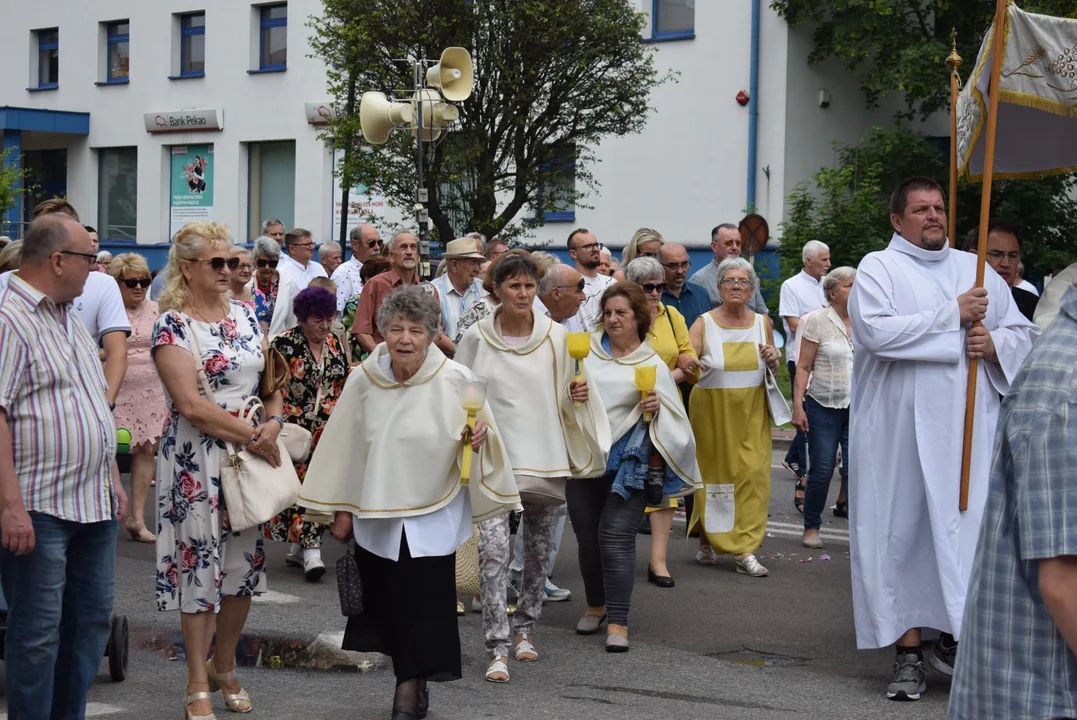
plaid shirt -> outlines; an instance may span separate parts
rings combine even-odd
[[[100,522],[113,518],[112,468],[116,450],[116,429],[105,393],[107,387],[96,345],[68,302],[59,305],[15,275],[0,296],[0,407],[5,411],[13,442],[13,462],[26,510],[80,523]]]
[[[1077,659],[1052,620],[1039,591],[1039,561],[1077,553],[1077,380],[1077,289],[1070,289],[1064,298],[1059,316],[1036,343],[1004,401],[998,428],[989,491],[966,606],[949,707],[950,715],[961,720],[1077,718]]]

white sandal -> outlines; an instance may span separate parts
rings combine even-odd
[[[502,656],[497,656],[486,671],[486,680],[495,683],[507,683],[509,680],[509,674],[508,667]],[[504,674],[504,678],[494,678],[491,676],[497,673]]]
[[[520,662],[532,662],[538,660],[538,654],[536,649],[533,644],[529,641],[529,637],[527,633],[522,633],[520,642],[516,645],[515,656],[516,660]],[[520,656],[531,653],[532,657],[525,658]]]
[[[747,556],[739,560],[734,558],[738,574],[741,573],[754,577],[765,577],[769,575],[769,570],[759,563],[755,555],[749,553]]]

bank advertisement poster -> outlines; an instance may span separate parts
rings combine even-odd
[[[212,144],[173,146],[171,150],[170,189],[170,237],[172,237],[189,222],[199,220],[213,220],[214,161]]]
[[[387,206],[385,198],[376,194],[373,188],[363,185],[357,185],[349,190],[349,206],[346,219],[348,234],[354,226],[364,223],[371,223],[378,224],[384,217]],[[334,175],[333,182],[333,196],[330,203],[332,219],[332,238],[335,242],[340,237],[342,192],[341,179]],[[332,167],[336,168],[342,157],[342,151],[334,150]]]

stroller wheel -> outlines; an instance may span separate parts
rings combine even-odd
[[[109,660],[109,669],[112,679],[117,682],[126,680],[128,667],[129,639],[129,628],[126,616],[118,615],[112,618],[111,630],[106,650],[106,655]]]

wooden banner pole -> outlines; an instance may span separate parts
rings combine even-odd
[[[962,62],[956,47],[956,29],[952,29],[952,49],[950,54],[946,59],[946,63],[950,70],[950,165],[949,188],[948,229],[949,246],[954,249],[956,241],[958,166],[957,137],[957,104],[960,87],[960,80],[958,70]]]
[[[975,287],[983,287],[985,269],[988,228],[990,220],[990,210],[999,98],[999,90],[1002,60],[1005,49],[1005,25],[1008,0],[997,0],[994,24],[994,37],[992,47],[992,61],[989,92],[989,102],[985,148],[982,194],[977,253],[977,267]],[[960,485],[959,508],[962,512],[967,510],[973,429],[978,370],[978,360],[970,359],[969,364]]]

